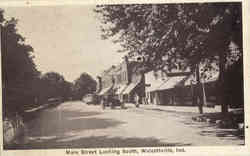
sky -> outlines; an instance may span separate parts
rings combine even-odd
[[[26,38],[26,43],[30,44],[34,49],[34,60],[38,70],[43,73],[53,71],[57,72],[63,75],[65,79],[72,82],[79,77],[81,73],[86,72],[94,78],[104,70],[113,65],[117,65],[122,59],[123,54],[117,52],[120,47],[119,45],[115,44],[110,40],[101,40],[100,22],[96,17],[96,15],[93,10],[95,6],[91,5],[81,5],[77,6],[72,5],[65,6],[43,6],[21,7],[1,7],[4,9],[6,18],[14,17],[18,19],[17,29],[20,34]]]

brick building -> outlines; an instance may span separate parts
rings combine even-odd
[[[99,81],[98,85],[99,90],[98,95],[103,96],[101,95],[112,94],[113,89],[115,84],[115,80],[114,75],[116,67],[115,66],[111,66],[110,68],[104,71],[99,75],[101,76],[98,76]]]
[[[135,97],[138,96],[139,98],[139,103],[142,103],[142,98],[145,97],[145,83],[144,74],[138,70],[139,66],[139,63],[135,61],[131,61],[128,66],[129,80],[130,80],[128,86],[127,84],[127,88],[122,93],[126,102],[130,102],[134,103],[136,102]]]
[[[118,65],[117,66],[113,66],[109,69],[104,71],[99,77],[100,85],[99,85],[100,90],[98,94],[100,95],[104,95],[108,93],[113,93],[116,98],[123,102],[135,102],[134,99],[134,95],[138,95],[141,102],[142,97],[145,96],[145,90],[144,83],[145,85],[144,78],[144,74],[140,73],[141,72],[136,72],[136,68],[138,67],[139,63],[135,61],[131,61],[125,56],[123,61]]]

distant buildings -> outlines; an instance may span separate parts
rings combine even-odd
[[[198,91],[196,84],[196,76],[193,74],[189,72],[180,72],[168,73],[161,71],[151,71],[147,73],[145,73],[146,93],[146,98],[148,102],[149,103],[157,105],[193,105],[193,98],[195,95],[195,91],[200,93],[198,94],[204,94],[204,98],[203,100],[207,101],[204,105],[208,105],[212,103],[214,104],[216,95],[215,88],[216,88],[215,84],[218,78],[218,75],[213,75],[213,77],[208,80],[207,80],[203,78],[201,80],[202,86],[201,90]]]
[[[148,87],[146,87],[146,97],[149,102],[150,103],[158,105],[178,105],[178,103],[183,104],[182,100],[187,97],[191,97],[193,95],[189,94],[193,91],[190,88],[184,87],[181,89],[183,82],[188,78],[186,77],[190,75],[190,73],[186,72],[171,73],[170,75],[161,71],[153,72],[155,71],[151,71],[145,74],[146,83]]]
[[[206,106],[212,106],[221,101],[215,97],[220,97],[221,93],[225,91],[227,95],[227,99],[231,106],[235,103],[241,103],[238,105],[243,105],[243,68],[242,57],[238,48],[235,44],[231,43],[230,46],[230,55],[232,55],[232,60],[227,60],[226,67],[226,76],[225,80],[226,85],[224,91],[220,89],[219,78],[219,68],[216,61],[212,63],[208,61],[204,61],[199,65],[200,81],[201,85],[197,85],[197,80],[196,73],[191,73],[189,70],[185,71],[175,70],[171,72],[161,71],[163,70],[155,71],[140,71],[140,65],[143,60],[138,56],[131,56],[137,59],[130,60],[127,56],[119,65],[110,67],[101,74],[99,78],[99,87],[98,94],[101,96],[108,94],[112,94],[118,98],[123,102],[130,102],[135,103],[138,96],[137,102],[144,104],[167,105],[196,105],[195,97],[199,96],[198,101],[202,100]],[[207,74],[204,74],[205,70]]]
[[[195,75],[190,72],[185,72],[177,71],[169,73],[161,71],[149,71],[145,73],[140,72],[139,68],[140,62],[134,60],[130,60],[125,56],[124,59],[119,65],[110,67],[110,68],[102,72],[99,78],[99,88],[98,95],[103,96],[111,94],[123,102],[135,103],[138,96],[137,102],[141,104],[169,105],[193,105],[192,101],[195,93],[196,79]],[[216,92],[214,92],[215,88],[215,83],[218,78],[218,71],[216,74],[212,74],[212,78],[208,79],[201,78],[202,86],[202,90],[200,90],[204,95],[205,101],[215,102]]]
[[[135,95],[138,95],[140,103],[142,102],[142,97],[145,97],[145,86],[144,77],[143,73],[139,73],[136,69],[136,68],[139,64],[138,62],[134,61],[130,61],[129,62],[128,57],[124,57],[124,59],[121,64],[117,66],[113,66],[107,70],[106,70],[100,74],[99,79],[99,90],[98,95],[103,96],[110,94],[112,94],[117,97],[120,101],[127,102],[135,102],[135,98],[134,100]]]

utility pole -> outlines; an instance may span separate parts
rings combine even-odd
[[[196,66],[196,89],[195,102],[198,106],[199,110],[199,113],[202,114],[203,114],[203,107],[204,103],[203,92],[202,86],[200,78],[200,64],[199,62]]]
[[[206,95],[205,86],[205,82],[202,82],[202,86],[203,96],[203,103],[206,107],[207,105]]]

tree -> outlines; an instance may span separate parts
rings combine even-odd
[[[2,74],[3,96],[3,109],[4,113],[9,112],[9,113],[18,112],[22,112],[26,106],[33,103],[34,95],[30,81],[31,82],[38,78],[40,74],[35,65],[33,61],[33,48],[29,45],[25,43],[25,38],[18,33],[16,28],[17,20],[13,18],[9,20],[6,20],[3,15],[4,11],[0,10],[1,39],[2,66]]]
[[[233,64],[229,67],[225,74],[225,91],[226,89],[227,100],[231,107],[237,108],[241,107],[245,108],[243,107],[244,101],[244,89],[243,85],[244,80],[243,75],[243,62],[241,57],[239,60],[238,60]]]
[[[86,73],[82,73],[79,78],[76,79],[74,83],[74,90],[73,92],[75,99],[81,99],[84,95],[88,94],[93,93],[96,91],[97,83],[90,75]]]
[[[50,98],[61,98],[66,99],[70,97],[71,95],[71,83],[66,81],[63,76],[58,73],[54,72],[49,72],[42,75],[39,83],[40,85],[39,89],[40,93],[40,99],[42,99],[42,101],[46,101]]]
[[[221,96],[222,112],[227,113],[227,106],[225,102],[224,89],[225,69],[226,61],[230,55],[228,48],[230,42],[233,41],[238,44],[239,48],[242,49],[242,36],[241,7],[241,3],[191,3],[189,4],[171,4],[123,5],[103,5],[97,6],[95,12],[99,15],[102,22],[103,39],[113,38],[115,42],[119,43],[123,46],[123,51],[127,51],[132,58],[135,55],[140,55],[144,57],[144,61],[143,65],[147,70],[158,69],[169,71],[173,69],[179,69],[184,70],[188,68],[193,72],[199,73],[199,68],[200,64],[207,64],[202,74],[203,76],[207,76],[213,69],[212,63],[218,63],[220,68],[219,87],[221,91]],[[201,88],[199,75],[197,77],[197,89]],[[196,99],[203,99],[202,94],[198,94]],[[202,103],[199,104],[200,113],[202,113]]]
[[[65,81],[63,76],[55,72],[46,73],[42,75],[37,69],[35,64],[33,60],[34,56],[33,54],[34,50],[31,45],[26,44],[23,36],[19,34],[16,27],[18,20],[14,18],[7,20],[4,17],[4,11],[0,9],[1,42],[2,69],[3,102],[3,114],[9,113],[11,114],[16,112],[21,113],[28,107],[33,107],[33,106],[42,104],[46,102],[48,98],[55,97],[61,97],[67,99],[71,94],[71,89],[72,83]]]

